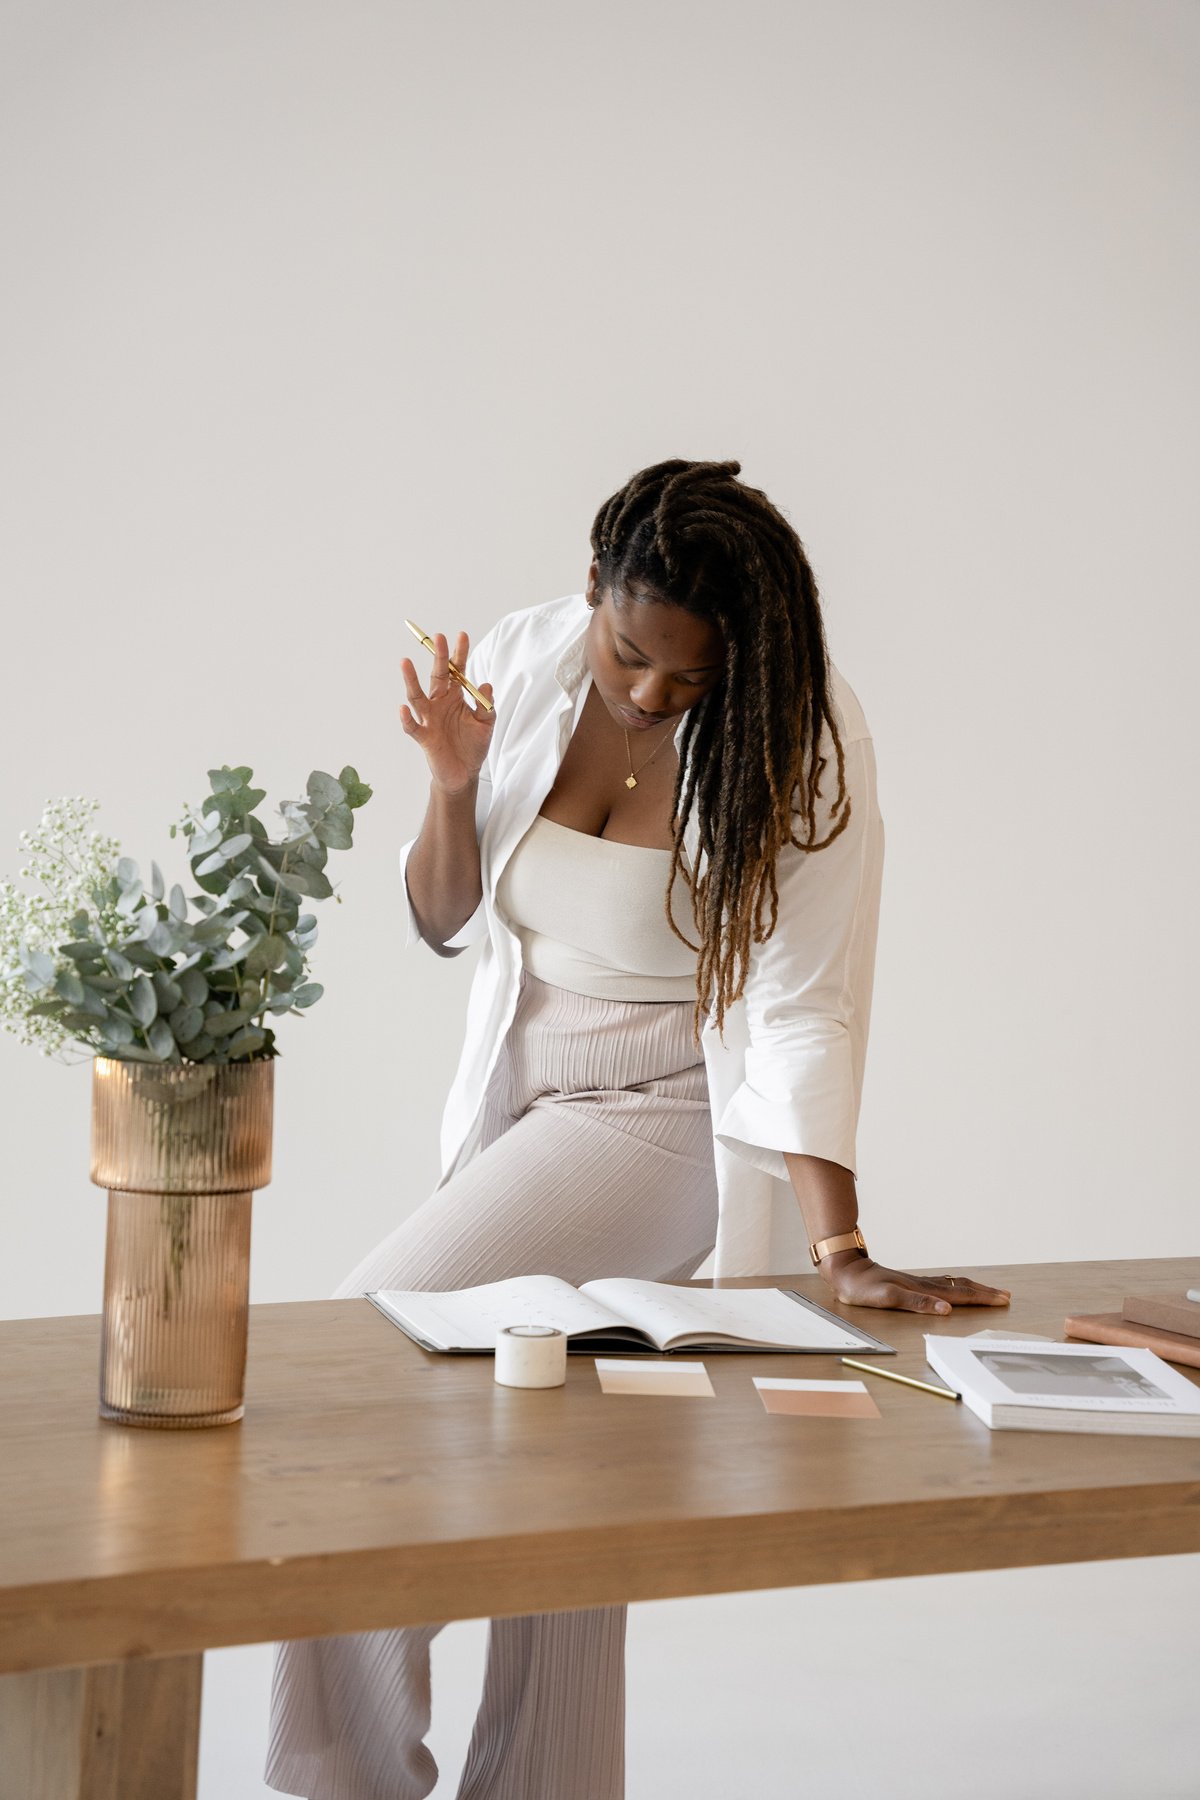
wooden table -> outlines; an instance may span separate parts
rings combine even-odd
[[[751,1386],[752,1374],[849,1375],[832,1356],[708,1357],[716,1400],[603,1397],[590,1358],[570,1357],[566,1388],[532,1393],[496,1387],[490,1359],[437,1357],[419,1350],[363,1299],[252,1307],[245,1420],[200,1432],[145,1431],[97,1418],[98,1316],[0,1323],[0,1675],[0,1800],[184,1800],[194,1794],[202,1654],[209,1647],[436,1621],[748,1589],[1200,1551],[1200,1442],[987,1430],[966,1408],[875,1381],[879,1422],[768,1416]],[[921,1374],[924,1330],[962,1334],[988,1325],[1060,1337],[1066,1312],[1118,1310],[1124,1293],[1194,1284],[1195,1260],[999,1266],[972,1272],[1014,1293],[1009,1310],[962,1309],[948,1319],[841,1308],[900,1351],[885,1367]],[[828,1304],[828,1289],[812,1274],[779,1280]]]

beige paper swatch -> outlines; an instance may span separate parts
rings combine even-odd
[[[755,1377],[754,1382],[765,1409],[771,1413],[811,1416],[881,1418],[875,1400],[861,1381],[835,1380],[830,1381]]]
[[[645,1361],[638,1359],[614,1359],[596,1358],[596,1369],[602,1390],[606,1394],[687,1396],[692,1397],[715,1397],[704,1363],[697,1361]]]

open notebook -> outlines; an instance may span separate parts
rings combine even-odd
[[[381,1312],[424,1348],[441,1352],[493,1353],[500,1329],[525,1322],[552,1326],[566,1333],[570,1352],[592,1353],[611,1350],[684,1351],[893,1352],[892,1348],[790,1290],[771,1288],[710,1290],[621,1278],[593,1280],[577,1289],[556,1277],[533,1275],[450,1292],[379,1290],[366,1295]]]

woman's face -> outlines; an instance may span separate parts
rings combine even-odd
[[[588,577],[587,598],[594,608],[585,643],[594,684],[611,715],[625,728],[648,730],[684,713],[718,685],[724,670],[724,643],[719,628],[678,606],[664,602],[639,589],[636,583],[616,603],[610,590],[597,587],[597,565],[593,559]]]

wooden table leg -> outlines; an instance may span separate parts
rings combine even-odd
[[[196,1800],[203,1654],[196,1654],[9,1675],[0,1679],[0,1800]]]

